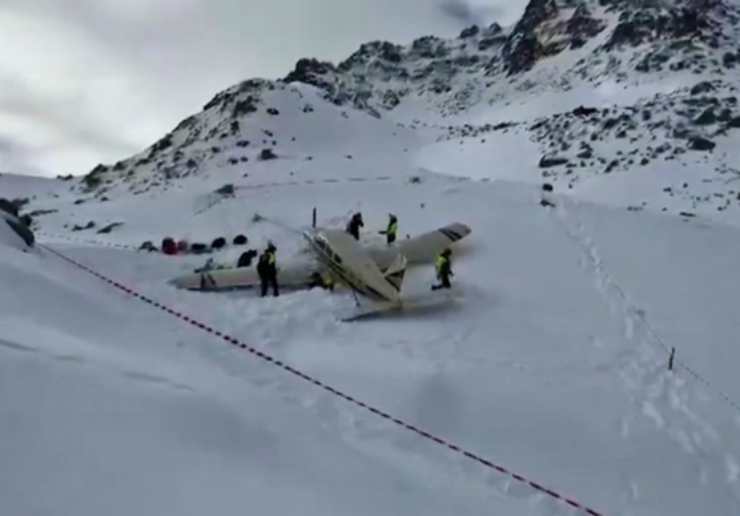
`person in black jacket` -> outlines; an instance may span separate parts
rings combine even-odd
[[[361,227],[364,227],[364,224],[361,212],[356,212],[352,217],[347,226],[346,231],[351,235],[357,240],[359,241],[360,237],[359,232]]]
[[[273,294],[276,298],[279,294],[277,277],[276,248],[271,242],[258,260],[257,270],[261,283],[261,297],[266,297],[269,287],[272,286]]]

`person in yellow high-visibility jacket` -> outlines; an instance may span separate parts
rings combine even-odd
[[[451,259],[452,251],[448,248],[443,251],[437,258],[435,262],[435,266],[437,278],[441,283],[431,286],[432,290],[447,289],[451,289],[450,277],[454,276],[451,267]]]
[[[389,220],[387,228],[385,231],[381,231],[378,233],[386,235],[388,245],[392,244],[396,241],[398,232],[398,221],[396,216],[392,214],[389,214]]]

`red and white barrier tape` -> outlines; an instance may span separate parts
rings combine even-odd
[[[535,490],[562,502],[591,516],[604,516],[604,514],[592,509],[573,499],[562,495],[544,486],[446,440],[391,415],[349,395],[261,351],[194,319],[183,313],[172,309],[138,292],[47,246],[41,246],[45,249],[58,257],[115,288],[153,307],[163,311],[190,325],[218,338],[235,347],[250,353],[260,359],[318,387],[348,402],[388,421],[421,437],[444,447],[477,463],[526,485]]]

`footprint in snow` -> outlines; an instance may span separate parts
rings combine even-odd
[[[643,414],[652,420],[655,424],[658,429],[664,428],[665,422],[663,418],[655,406],[651,403],[647,401],[643,402],[642,410]]]

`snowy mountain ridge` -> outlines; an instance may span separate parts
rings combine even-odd
[[[111,187],[137,194],[174,185],[179,178],[211,174],[230,167],[246,174],[264,160],[289,159],[296,164],[314,158],[318,148],[347,141],[345,159],[358,138],[378,140],[377,149],[396,148],[412,157],[426,154],[431,144],[458,136],[466,154],[478,155],[479,134],[495,127],[518,135],[522,147],[534,142],[538,155],[534,162],[521,162],[521,180],[560,180],[563,188],[590,192],[606,175],[616,171],[635,176],[642,168],[693,167],[703,171],[701,179],[690,181],[684,202],[673,211],[676,199],[664,194],[687,182],[685,177],[657,179],[654,191],[624,200],[629,205],[647,204],[659,211],[722,213],[740,203],[733,188],[722,186],[735,161],[733,138],[740,124],[736,93],[738,52],[738,6],[729,0],[665,2],[532,0],[515,26],[468,27],[454,40],[427,35],[405,46],[379,41],[367,43],[338,65],[314,59],[302,59],[283,80],[250,79],[216,94],[201,113],[186,118],[173,130],[142,153],[111,165],[99,165],[83,179],[82,189],[104,199]],[[497,134],[491,134],[487,142],[491,158],[500,152]],[[318,126],[323,138],[301,136],[315,133]],[[404,168],[405,155],[397,167]]]

